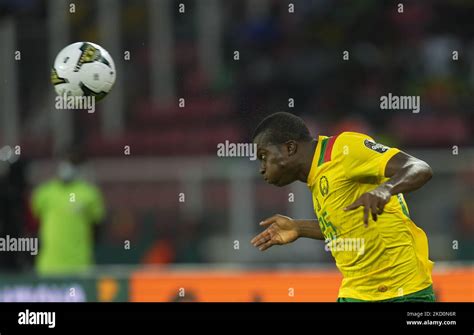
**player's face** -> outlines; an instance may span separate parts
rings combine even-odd
[[[260,164],[260,172],[267,183],[279,186],[284,186],[296,181],[292,167],[293,156],[289,155],[286,145],[279,145],[267,144],[259,142],[257,137],[255,142],[257,145],[257,153]]]

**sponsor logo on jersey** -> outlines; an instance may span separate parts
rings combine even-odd
[[[368,148],[375,151],[380,153],[384,153],[391,148],[388,147],[383,145],[367,139],[364,140],[364,145]]]

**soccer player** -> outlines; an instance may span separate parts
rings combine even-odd
[[[58,177],[39,185],[33,192],[31,202],[32,210],[35,217],[39,219],[39,236],[40,246],[36,264],[37,273],[41,275],[74,274],[88,270],[93,264],[93,254],[94,240],[97,234],[97,229],[105,214],[105,208],[101,192],[97,187],[80,178],[80,167],[84,159],[79,151],[71,151],[58,167]]]
[[[264,119],[255,129],[253,140],[257,145],[257,155],[261,162],[260,172],[267,183],[282,187],[298,180],[306,183],[311,191],[317,220],[298,220],[277,214],[259,223],[265,230],[252,239],[251,243],[262,251],[274,245],[288,244],[301,237],[325,240],[326,248],[330,250],[343,277],[337,301],[342,302],[371,301],[435,301],[431,275],[433,264],[428,257],[428,243],[426,235],[411,219],[403,194],[421,188],[432,176],[432,170],[428,164],[397,149],[378,144],[369,136],[353,132],[346,132],[333,136],[320,136],[316,139],[312,138],[302,119],[292,114],[283,112],[273,114]]]

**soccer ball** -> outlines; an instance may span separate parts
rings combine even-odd
[[[77,42],[67,46],[60,51],[55,60],[51,75],[51,80],[58,95],[65,96],[94,96],[96,101],[100,100],[106,96],[111,90],[114,84],[116,77],[116,72],[113,60],[109,53],[99,45],[89,42]]]

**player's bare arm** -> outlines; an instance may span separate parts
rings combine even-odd
[[[260,222],[260,226],[267,228],[251,240],[251,243],[260,250],[263,251],[274,245],[281,245],[291,243],[300,237],[304,237],[321,240],[325,240],[319,227],[317,220],[295,220],[289,217],[281,215],[275,215]]]
[[[399,152],[390,159],[385,169],[385,175],[389,180],[370,192],[365,193],[354,202],[345,208],[345,210],[353,210],[361,206],[364,206],[364,224],[368,226],[369,214],[370,213],[374,221],[377,221],[377,215],[381,215],[385,206],[393,195],[400,193],[407,193],[416,190],[422,186],[432,178],[432,169],[427,163],[403,152]]]

